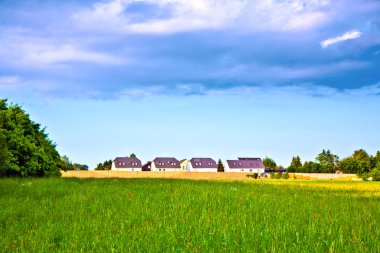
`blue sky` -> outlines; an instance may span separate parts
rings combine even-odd
[[[93,166],[100,161],[135,152],[144,162],[158,156],[174,156],[180,159],[201,156],[230,159],[240,156],[269,156],[286,167],[294,155],[300,155],[303,160],[312,160],[325,147],[341,157],[349,156],[354,149],[363,148],[372,153],[380,149],[380,70],[380,2],[371,0],[353,1],[307,0],[235,0],[155,0],[55,1],[47,0],[11,1],[1,0],[0,5],[0,96],[23,106],[34,120],[46,126],[52,140],[56,142],[60,153],[68,155],[72,160]]]

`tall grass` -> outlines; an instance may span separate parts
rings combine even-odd
[[[331,187],[331,183],[267,182],[255,182],[251,183],[152,179],[31,179],[1,179],[0,184],[0,247],[2,251],[58,251],[133,252],[175,252],[180,251],[203,252],[219,252],[223,251],[242,252],[299,252],[380,252],[379,240],[380,234],[379,220],[380,216],[380,184],[335,182],[339,187]],[[356,185],[366,185],[363,189]]]

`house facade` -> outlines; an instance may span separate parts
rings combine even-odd
[[[187,166],[189,162],[187,159],[183,159],[179,161],[180,163],[181,169],[182,171],[186,171],[187,170]]]
[[[239,158],[236,160],[226,160],[225,167],[225,172],[231,172],[252,173],[259,173],[257,174],[262,175],[265,173],[265,169],[262,161],[261,158]]]
[[[139,158],[121,157],[116,157],[113,161],[112,163],[111,170],[122,171],[142,171],[142,165],[141,160],[137,159]]]
[[[180,163],[176,158],[170,157],[158,157],[154,159],[151,164],[151,171],[164,171],[168,172],[181,171],[181,167]]]
[[[187,171],[192,172],[217,172],[217,165],[216,161],[210,158],[193,158],[188,162],[187,167]]]

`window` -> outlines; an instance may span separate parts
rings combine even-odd
[[[162,170],[165,171],[165,169]]]
[[[241,169],[242,172],[245,172],[243,171],[245,170]]]
[[[251,172],[254,170],[250,169],[250,173]]]

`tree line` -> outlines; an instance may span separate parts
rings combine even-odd
[[[358,174],[361,178],[365,180],[371,177],[375,180],[380,180],[380,151],[378,151],[373,155],[368,154],[364,149],[355,150],[351,156],[340,159],[337,155],[333,154],[330,150],[326,150],[322,149],[324,150],[316,156],[315,161],[306,161],[302,164],[301,159],[298,155],[293,157],[290,165],[287,169],[288,172],[311,173],[335,173],[339,172],[343,173]]]

